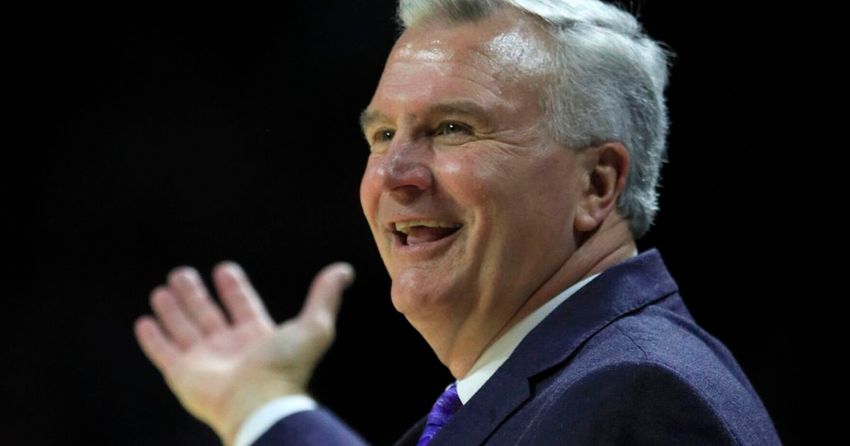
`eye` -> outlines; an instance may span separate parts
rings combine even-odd
[[[380,128],[373,132],[368,133],[367,140],[369,147],[371,153],[383,153],[391,142],[395,135],[395,130],[387,128]]]
[[[373,144],[376,144],[384,142],[388,142],[392,140],[396,131],[389,129],[380,129],[373,134],[372,140]]]
[[[467,125],[456,122],[444,122],[439,125],[435,131],[435,135],[450,135],[460,133],[471,133],[471,128]]]

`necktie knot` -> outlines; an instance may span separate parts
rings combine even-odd
[[[456,387],[456,383],[452,383],[439,397],[433,406],[427,417],[426,425],[416,446],[423,446],[427,445],[440,429],[446,424],[453,414],[461,408],[462,404],[459,398]]]

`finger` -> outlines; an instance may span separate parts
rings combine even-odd
[[[150,361],[166,375],[170,369],[179,356],[179,351],[175,345],[169,340],[155,319],[149,316],[145,316],[138,318],[134,326],[135,336],[143,351]]]
[[[311,285],[306,301],[299,316],[300,319],[316,323],[332,332],[335,325],[343,291],[347,287],[354,281],[354,269],[349,263],[339,262],[327,266],[317,274]]]
[[[170,290],[164,287],[158,287],[151,293],[151,306],[160,322],[170,336],[177,344],[182,349],[186,349],[202,338],[202,334],[195,324],[185,313],[184,309],[178,304],[177,300]]]
[[[211,299],[197,271],[189,267],[181,267],[174,270],[169,274],[168,283],[188,317],[192,319],[200,329],[202,333],[209,334],[225,329],[228,325],[220,308]]]
[[[271,326],[273,322],[266,309],[261,299],[254,289],[246,275],[239,265],[233,262],[222,262],[214,269],[213,279],[220,297],[233,323],[238,324],[253,322],[259,322]]]

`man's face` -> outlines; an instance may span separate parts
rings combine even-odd
[[[362,205],[382,258],[392,279],[392,300],[397,310],[403,313],[437,351],[451,348],[466,335],[494,336],[531,294],[564,263],[575,248],[573,220],[581,186],[574,152],[556,143],[545,129],[537,88],[546,81],[548,58],[539,33],[528,20],[505,14],[468,24],[414,28],[405,32],[394,47],[372,100],[363,116],[364,132],[371,149],[360,192]]]

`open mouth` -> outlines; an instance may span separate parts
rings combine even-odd
[[[403,246],[414,246],[438,241],[447,238],[458,231],[462,225],[456,223],[433,221],[435,220],[418,220],[416,221],[399,222],[394,224],[393,234]]]

